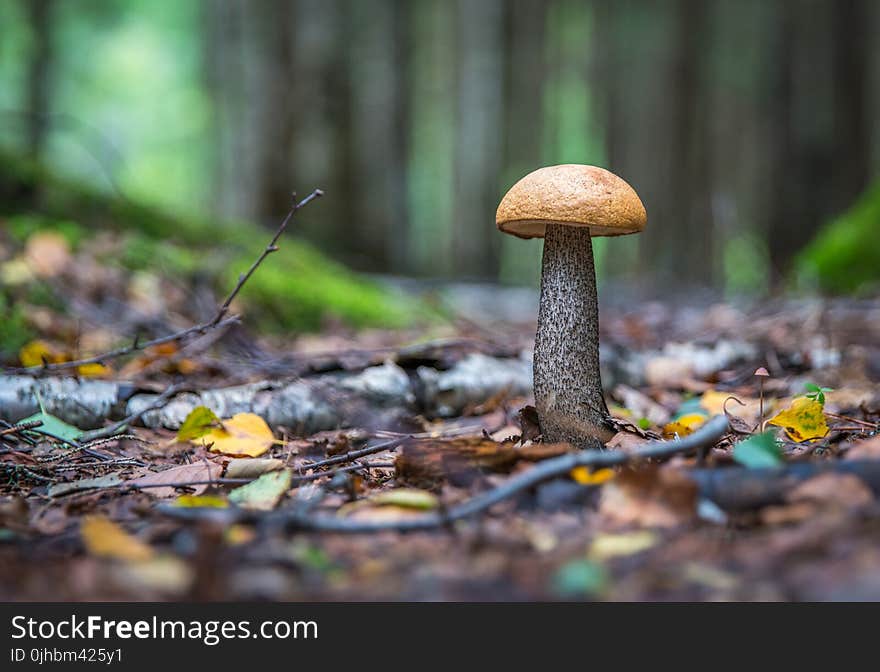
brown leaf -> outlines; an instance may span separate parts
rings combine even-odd
[[[127,482],[129,485],[146,486],[169,484],[182,485],[187,483],[214,480],[219,477],[222,472],[222,466],[208,460],[175,467],[162,471],[149,474]],[[148,487],[143,490],[152,496],[159,498],[175,497],[178,493],[174,487]],[[189,486],[192,490],[192,494],[201,494],[207,487],[206,483]]]
[[[863,506],[873,501],[873,493],[860,478],[852,474],[824,473],[809,479],[798,485],[787,494],[786,500],[793,503],[800,502],[814,502],[848,509]]]
[[[528,404],[518,411],[518,419],[522,432],[521,442],[533,441],[541,435],[541,431],[536,408]]]
[[[869,439],[856,444],[850,447],[845,454],[845,458],[853,460],[870,459],[880,459],[880,434]]]
[[[674,527],[695,519],[698,490],[696,483],[679,470],[668,466],[661,467],[650,466],[634,470],[625,470],[603,487],[600,500],[600,512],[617,523],[653,527]]]

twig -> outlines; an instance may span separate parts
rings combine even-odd
[[[340,464],[351,461],[386,450],[390,450],[396,448],[410,438],[410,436],[402,436],[402,437],[361,449],[355,450],[314,463],[302,465],[298,468],[299,470],[314,469]]]
[[[544,481],[563,475],[580,466],[599,467],[612,467],[644,460],[666,458],[679,454],[685,454],[713,444],[725,434],[729,425],[726,416],[716,416],[691,435],[675,441],[652,441],[633,451],[586,450],[570,453],[544,461],[531,469],[513,477],[500,486],[440,513],[431,513],[400,520],[384,521],[358,521],[327,515],[316,516],[304,515],[295,509],[284,509],[261,517],[242,510],[228,509],[223,510],[187,509],[159,506],[158,510],[166,515],[183,519],[200,520],[207,517],[227,523],[251,520],[297,529],[334,532],[361,533],[384,531],[409,531],[434,529],[447,526],[451,523],[486,511],[493,506]]]
[[[0,436],[4,436],[10,434],[15,434],[24,430],[32,429],[41,426],[44,422],[41,420],[34,420],[14,425],[10,427],[0,430]]]
[[[296,212],[323,194],[320,189],[316,189],[305,198],[294,204],[280,224],[273,238],[247,271],[239,277],[238,282],[220,305],[212,318],[207,321],[169,335],[143,342],[136,336],[129,345],[92,357],[57,363],[45,362],[41,365],[28,367],[4,368],[3,374],[17,374],[40,375],[60,371],[67,371],[88,364],[102,364],[109,360],[125,356],[151,347],[173,342],[183,342],[212,330],[221,328],[239,322],[239,316],[227,316],[232,302],[255,271],[268,255],[278,250],[277,242]]]
[[[79,438],[80,442],[85,443],[91,443],[97,440],[110,438],[115,434],[125,429],[132,423],[138,420],[148,412],[158,409],[164,406],[165,402],[180,390],[183,386],[179,384],[174,384],[169,387],[159,395],[153,403],[139,411],[130,415],[123,419],[107,427],[83,433]]]

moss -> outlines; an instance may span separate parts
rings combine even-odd
[[[60,230],[73,244],[80,244],[90,234],[99,229],[120,231],[126,236],[118,263],[131,270],[149,270],[183,278],[198,273],[215,275],[218,295],[223,295],[252,263],[272,234],[250,222],[217,222],[190,217],[174,217],[120,197],[110,196],[61,177],[28,160],[0,154],[0,216],[6,216],[12,235],[21,241],[36,229]],[[383,288],[331,260],[311,246],[289,234],[282,239],[279,251],[268,258],[248,283],[240,297],[252,321],[272,330],[312,330],[320,328],[325,318],[332,316],[354,327],[377,326],[393,328],[412,323],[416,319],[431,319],[431,312],[408,297],[401,296]]]
[[[838,293],[857,293],[870,291],[880,286],[880,246],[877,239],[880,228],[880,181],[876,181],[848,211],[823,227],[813,240],[798,256],[795,269],[797,283],[804,287]]]
[[[11,361],[15,359],[22,346],[37,337],[35,333],[28,324],[23,311],[19,305],[12,303],[4,293],[0,292],[0,361]]]
[[[11,238],[22,244],[33,233],[38,231],[45,232],[49,231],[58,233],[66,239],[71,248],[75,250],[88,233],[81,224],[73,221],[55,219],[37,214],[10,215],[6,220],[6,228]]]

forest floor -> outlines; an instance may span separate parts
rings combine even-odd
[[[724,302],[604,304],[601,320],[603,378],[612,415],[620,420],[613,448],[628,455],[625,466],[590,470],[581,466],[499,498],[498,502],[452,522],[447,513],[573,451],[566,445],[542,445],[528,394],[532,321],[506,322],[478,313],[423,329],[350,331],[332,322],[319,334],[287,338],[255,335],[244,320],[191,341],[135,350],[129,357],[57,372],[37,370],[43,409],[31,423],[0,395],[0,571],[1,600],[843,600],[880,599],[880,300],[778,299],[744,309]],[[28,309],[27,318],[41,333],[6,364],[4,385],[22,379],[11,366],[64,362],[81,354],[107,351],[148,314],[157,332],[179,329],[192,309],[193,295],[143,274],[100,287],[100,268],[79,263],[67,266],[66,276],[31,270],[30,280],[46,283],[74,310]],[[286,405],[331,403],[337,392],[345,412],[324,422],[311,415],[296,427],[254,420],[257,396],[206,414],[194,393],[268,380],[267,399],[304,381],[307,391]],[[158,402],[179,402],[177,415],[142,408],[129,427],[112,425],[128,413],[117,408],[85,426],[63,398],[63,373],[78,373],[82,406],[96,381],[126,381],[112,393],[130,400],[134,392],[168,393]],[[728,415],[729,429],[703,451],[653,461],[636,457],[651,441],[689,436],[717,414]],[[385,529],[434,520],[419,532]],[[103,437],[92,438],[82,430],[107,426]],[[335,390],[315,402],[310,391]]]

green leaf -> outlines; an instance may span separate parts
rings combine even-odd
[[[733,455],[733,460],[749,468],[770,468],[782,465],[784,461],[777,445],[774,435],[770,432],[765,432],[753,436],[735,445]]]
[[[70,441],[76,441],[83,434],[83,430],[71,425],[48,413],[42,411],[17,421],[20,424],[41,420],[42,424],[34,429],[39,430],[39,432]]]
[[[834,388],[822,387],[810,382],[806,382],[804,387],[807,392],[807,397],[816,401],[823,406],[825,402],[825,393],[833,391]]]
[[[182,442],[189,441],[200,438],[210,432],[213,427],[220,425],[220,420],[212,410],[204,406],[198,406],[190,412],[184,422],[180,427],[177,434],[177,441]]]
[[[290,469],[284,469],[264,474],[255,480],[230,492],[228,500],[244,508],[260,510],[272,510],[281,498],[290,488],[292,480],[292,473]]]
[[[385,505],[398,506],[406,508],[426,510],[437,508],[439,505],[439,500],[435,495],[427,491],[415,489],[401,488],[380,493],[368,499],[369,503],[375,505]]]
[[[564,597],[582,597],[600,592],[607,582],[607,575],[603,565],[587,560],[574,560],[560,567],[553,579],[553,586],[556,593]]]

